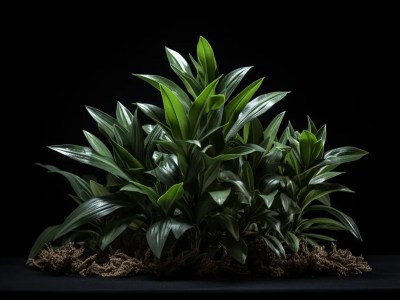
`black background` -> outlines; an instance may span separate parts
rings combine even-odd
[[[357,146],[371,153],[360,161],[341,167],[347,173],[338,178],[340,182],[354,190],[356,194],[338,194],[334,196],[334,204],[353,217],[359,226],[364,239],[362,244],[347,235],[340,236],[342,246],[349,247],[357,253],[370,254],[400,253],[394,244],[398,235],[399,196],[397,190],[395,128],[396,75],[390,75],[395,69],[392,27],[385,15],[386,11],[360,8],[354,11],[322,9],[317,13],[287,15],[285,10],[259,12],[252,16],[258,8],[244,9],[236,14],[224,13],[195,15],[190,12],[179,12],[170,7],[167,13],[161,18],[145,10],[133,10],[132,15],[124,16],[113,13],[98,15],[94,12],[80,13],[76,10],[60,10],[51,14],[37,13],[24,20],[23,29],[12,35],[10,55],[5,57],[5,63],[11,64],[12,94],[5,102],[11,107],[3,111],[3,117],[12,117],[12,122],[7,121],[3,130],[12,135],[2,162],[9,181],[3,188],[11,190],[11,194],[3,197],[2,253],[17,253],[26,255],[35,238],[46,226],[60,223],[74,207],[74,202],[66,195],[71,191],[66,180],[57,175],[49,175],[42,169],[32,165],[36,162],[53,164],[63,169],[82,174],[93,172],[90,167],[83,166],[47,149],[47,145],[69,143],[81,145],[86,144],[81,129],[96,133],[96,127],[83,105],[92,105],[113,115],[117,99],[128,106],[133,102],[141,101],[160,104],[160,96],[152,87],[133,77],[130,73],[157,74],[176,79],[169,68],[164,49],[164,45],[176,50],[186,57],[188,53],[194,54],[199,35],[206,37],[213,46],[221,73],[226,73],[237,67],[253,65],[245,84],[262,76],[266,77],[261,92],[288,90],[293,92],[267,113],[264,120],[268,120],[281,111],[286,111],[286,121],[290,119],[299,132],[306,126],[306,114],[310,115],[318,125],[328,124],[328,148],[349,145]],[[139,20],[138,16],[144,17],[145,21]]]

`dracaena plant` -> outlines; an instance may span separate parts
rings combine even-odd
[[[49,172],[61,174],[68,180],[74,192],[71,196],[78,206],[61,224],[49,227],[36,240],[29,257],[34,258],[46,243],[63,244],[70,241],[81,242],[93,248],[103,250],[122,234],[145,234],[148,246],[156,257],[162,259],[179,241],[181,251],[198,250],[212,255],[222,243],[233,259],[245,264],[248,251],[247,243],[253,239],[260,239],[277,255],[284,256],[287,250],[298,251],[301,237],[314,244],[321,240],[334,240],[325,234],[326,230],[347,230],[360,240],[359,230],[351,218],[331,206],[329,193],[350,190],[343,186],[326,181],[342,173],[332,171],[341,164],[361,158],[367,152],[353,147],[343,147],[324,152],[326,133],[325,125],[317,130],[312,120],[308,119],[308,128],[300,133],[294,130],[291,124],[284,130],[279,130],[285,113],[279,113],[265,128],[258,118],[286,96],[288,92],[273,92],[254,97],[262,82],[262,77],[238,92],[238,86],[251,67],[239,68],[225,75],[220,75],[212,48],[205,38],[200,37],[197,47],[197,59],[190,56],[191,66],[185,58],[176,51],[166,48],[168,62],[185,88],[162,76],[133,74],[159,90],[162,100],[160,104],[134,103],[130,109],[118,102],[115,117],[92,107],[85,107],[98,126],[101,137],[84,131],[89,146],[59,145],[50,148],[79,162],[104,170],[105,174],[103,181],[88,180],[49,165],[43,165]],[[140,114],[146,116],[151,123],[141,124]]]

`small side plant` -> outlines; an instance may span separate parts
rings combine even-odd
[[[342,173],[335,170],[342,164],[358,160],[368,152],[349,146],[326,150],[326,126],[317,127],[309,117],[307,129],[297,132],[290,123],[281,130],[284,112],[277,115],[265,126],[260,121],[259,117],[284,98],[289,92],[274,92],[255,96],[262,83],[263,77],[236,91],[250,67],[239,68],[225,75],[219,73],[213,50],[207,40],[200,36],[197,48],[197,58],[190,56],[191,65],[176,51],[166,48],[167,57],[171,67],[181,82],[182,86],[162,76],[133,74],[160,91],[162,102],[160,106],[147,103],[133,103],[131,110],[118,101],[114,117],[93,107],[85,107],[98,126],[100,136],[84,131],[89,146],[57,145],[49,148],[77,161],[105,171],[105,176],[96,180],[88,180],[50,165],[40,165],[50,172],[60,174],[67,179],[73,190],[71,197],[77,204],[76,209],[60,224],[49,227],[38,237],[31,250],[28,262],[39,265],[40,253],[73,243],[100,255],[116,247],[143,263],[161,264],[189,253],[193,254],[192,261],[205,256],[211,261],[229,260],[228,266],[240,268],[249,264],[249,256],[273,255],[277,259],[288,260],[301,251],[311,251],[322,242],[334,242],[334,231],[347,231],[361,241],[361,235],[352,218],[332,206],[329,194],[336,192],[353,192],[346,187],[330,181]]]

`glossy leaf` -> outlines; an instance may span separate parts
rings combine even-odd
[[[324,158],[325,160],[331,164],[333,163],[335,164],[339,164],[351,162],[359,159],[369,153],[361,149],[355,147],[345,146],[347,147],[342,147],[334,149],[331,150],[325,153]]]
[[[57,173],[63,176],[67,179],[75,193],[79,198],[78,203],[79,204],[89,199],[93,196],[91,189],[89,185],[85,180],[74,174],[69,172],[59,170],[59,169],[53,166],[49,165],[45,165],[37,163],[36,165],[40,166],[46,169],[51,173]]]
[[[269,109],[276,103],[285,97],[288,92],[274,92],[268,94],[262,95],[249,102],[244,108],[242,112],[239,114],[238,118],[231,128],[230,128],[225,137],[225,141],[228,141],[237,134],[240,129],[247,123],[251,121],[267,111]]]
[[[86,138],[92,148],[100,155],[111,158],[112,159],[113,158],[112,154],[107,147],[102,141],[92,134],[86,131],[83,131]]]
[[[225,112],[225,116],[227,121],[230,121],[234,119],[236,113],[237,116],[243,109],[257,91],[261,85],[264,79],[265,78],[260,78],[252,83],[243,90],[226,105]]]
[[[56,226],[52,226],[48,227],[39,235],[31,249],[29,254],[29,258],[27,262],[26,261],[27,264],[31,261],[29,260],[35,258],[36,256],[44,246],[52,241],[59,231],[61,225],[54,225]]]
[[[113,201],[113,198],[117,195],[109,195],[111,196],[93,198],[83,203],[79,206],[65,219],[64,223],[60,225],[57,235],[53,238],[56,239],[70,232],[76,228],[93,220],[101,218],[108,215],[112,213],[118,209],[123,207],[128,204],[121,201]]]
[[[219,205],[222,206],[230,194],[231,192],[231,188],[228,188],[223,190],[213,191],[209,192],[209,193],[214,201]]]
[[[182,57],[182,55],[178,53],[178,52],[168,48],[169,47],[165,47],[165,49],[169,63],[174,66],[181,71],[186,73],[190,75],[192,75],[191,69],[189,65],[186,60]]]
[[[271,149],[272,145],[276,138],[276,136],[280,127],[280,125],[282,121],[285,114],[285,112],[281,112],[283,113],[278,114],[270,123],[264,131],[263,134],[265,140],[267,140],[267,144],[265,148],[267,151]]]
[[[240,83],[246,74],[252,67],[243,67],[235,70],[231,72],[224,76],[218,88],[219,93],[224,94],[226,99],[229,99],[232,94],[237,87]]]
[[[192,228],[193,226],[189,224],[179,221],[173,218],[171,218],[170,221],[172,232],[175,238],[178,239],[188,230]]]
[[[189,97],[177,84],[170,80],[161,76],[155,75],[154,75],[132,74],[135,76],[147,82],[158,90],[160,90],[160,85],[162,85],[167,87],[179,98],[186,109],[190,109],[189,108],[191,104],[191,101]]]
[[[97,123],[99,127],[100,128],[106,133],[108,137],[112,139],[114,136],[114,132],[113,130],[114,124],[118,123],[116,119],[98,109],[88,106],[86,106],[86,108],[89,113]]]
[[[208,83],[213,81],[217,76],[217,65],[214,54],[213,50],[208,42],[205,38],[201,37],[200,38],[197,47],[197,51],[198,59],[202,66],[204,70],[205,76],[205,83],[208,84]]]
[[[129,177],[116,165],[114,161],[109,158],[101,156],[94,152],[91,148],[73,145],[59,145],[55,146],[49,146],[49,148],[62,154],[66,156],[82,163],[90,165],[104,170],[113,174],[114,175],[123,179],[129,180]]]
[[[165,114],[164,110],[157,106],[150,104],[140,103],[136,103],[136,104],[141,111],[147,116],[154,121],[164,127],[168,126],[167,125],[167,122],[165,118]]]
[[[242,264],[245,264],[248,252],[248,248],[247,245],[243,239],[239,239],[237,242],[236,240],[227,238],[225,241],[227,247],[230,255],[237,261]]]
[[[314,185],[322,183],[326,181],[339,175],[343,174],[343,172],[327,172],[319,174],[318,174],[312,177],[312,178],[309,183],[310,185]]]
[[[296,235],[289,231],[288,231],[285,236],[285,239],[287,244],[293,252],[298,252],[299,248],[299,243],[300,243],[299,239]]]
[[[316,186],[306,195],[303,201],[303,207],[306,207],[313,201],[328,194],[335,192],[353,192],[353,191],[344,186],[337,184],[328,183],[324,183]]]
[[[101,250],[104,250],[117,238],[126,230],[133,219],[132,215],[127,217],[123,218],[122,218],[113,222],[110,223],[112,224],[106,224],[108,225],[106,228],[101,241],[101,245],[100,246]]]
[[[118,100],[117,104],[116,113],[117,120],[120,125],[121,126],[127,130],[129,130],[131,124],[133,120],[133,114],[123,105]]]
[[[265,203],[268,208],[272,208],[271,207],[274,201],[275,197],[278,192],[278,190],[275,190],[270,193],[266,195],[262,194],[259,194],[259,196],[263,199]]]
[[[175,184],[168,189],[163,195],[161,195],[157,201],[157,203],[163,210],[165,214],[169,214],[169,213],[175,202],[181,198],[182,198],[183,194],[184,194],[183,183],[177,183],[179,184]]]
[[[146,238],[149,246],[152,251],[157,258],[160,258],[166,241],[171,230],[171,224],[169,219],[165,219],[165,220],[160,221],[153,224],[149,227],[146,233]]]
[[[183,106],[177,97],[165,86],[161,85],[160,88],[164,104],[165,114],[167,122],[171,128],[172,134],[176,139],[186,139],[188,134],[189,126],[189,122],[185,110]]]
[[[361,241],[362,241],[362,238],[358,228],[353,219],[342,212],[332,207],[321,205],[313,205],[309,207],[308,206],[307,211],[324,211],[329,213],[336,217],[342,224],[346,226],[347,230],[349,230],[355,237]]]

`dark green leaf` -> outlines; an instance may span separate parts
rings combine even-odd
[[[101,247],[100,245],[101,250],[106,250],[104,249],[108,246],[127,229],[129,225],[132,221],[134,218],[133,216],[129,216],[127,217],[121,218],[114,221],[114,220],[108,224],[107,225],[101,241]]]
[[[62,154],[73,159],[82,163],[90,165],[104,170],[113,174],[114,175],[123,179],[129,180],[129,177],[117,166],[113,160],[107,157],[100,156],[91,149],[92,148],[73,145],[59,145],[55,146],[49,146],[49,148]]]
[[[133,120],[133,116],[131,112],[123,105],[118,101],[117,103],[116,114],[117,120],[121,127],[126,128],[124,129],[129,130],[131,124]]]
[[[239,227],[237,222],[232,216],[225,214],[221,214],[221,213],[215,216],[216,219],[219,224],[230,233],[235,240],[238,241],[240,237],[239,234]]]
[[[214,201],[219,205],[222,206],[228,197],[231,191],[231,188],[228,188],[223,190],[213,191],[209,192],[209,193]]]
[[[157,203],[163,210],[165,214],[169,214],[171,209],[176,201],[183,197],[183,193],[184,195],[183,183],[177,183],[179,184],[175,184],[168,189],[163,195],[161,195],[157,201]]]
[[[287,244],[293,252],[297,252],[299,249],[299,239],[296,235],[289,231],[288,231],[285,236],[285,239]]]
[[[284,248],[282,244],[276,237],[269,235],[268,235],[264,237],[263,238],[267,245],[274,253],[280,257],[285,257],[285,252]]]
[[[170,221],[172,231],[175,238],[178,239],[188,230],[193,227],[192,225],[179,221],[175,219],[171,218]]]
[[[91,190],[94,196],[97,197],[105,196],[109,194],[110,194],[106,187],[92,180],[89,181],[91,182],[89,182]]]
[[[50,165],[44,165],[37,163],[36,165],[40,166],[46,169],[51,173],[57,173],[64,176],[67,179],[75,193],[79,198],[78,204],[79,204],[89,199],[93,196],[91,189],[88,183],[84,180],[78,176],[72,173],[68,172],[62,171],[55,167]]]
[[[90,145],[99,155],[108,157],[112,159],[113,158],[112,154],[107,147],[102,141],[92,134],[86,131],[83,131],[86,138]]]
[[[162,251],[169,234],[171,230],[171,224],[169,219],[166,219],[155,223],[150,227],[148,229],[146,233],[146,238],[149,246],[152,251],[157,258],[161,258]]]
[[[114,124],[118,123],[116,119],[105,113],[95,108],[88,106],[86,106],[86,108],[89,113],[98,124],[99,128],[100,128],[104,131],[111,140],[114,136],[114,132],[113,130]]]
[[[231,238],[226,238],[225,242],[229,253],[232,257],[234,259],[240,263],[245,264],[247,256],[248,250],[248,249],[247,245],[243,239],[240,239],[237,241]]]
[[[150,104],[140,103],[136,103],[136,104],[141,111],[147,116],[154,121],[164,127],[167,127],[167,123],[165,118],[165,114],[164,110],[157,106]]]
[[[283,113],[278,114],[271,122],[264,131],[263,133],[265,141],[266,140],[267,140],[267,144],[265,148],[267,152],[268,151],[271,149],[272,145],[276,138],[276,136],[280,127],[280,125],[282,121],[285,114],[285,112],[281,112]]]
[[[315,186],[316,187],[313,186],[312,190],[308,192],[303,201],[303,208],[308,206],[311,202],[333,192],[353,192],[353,191],[344,186],[338,184],[328,183],[323,183]]]
[[[27,264],[31,261],[29,260],[35,258],[36,256],[43,247],[46,244],[51,242],[57,234],[59,231],[61,225],[54,225],[56,226],[51,226],[46,228],[39,236],[36,240],[30,251],[28,261],[26,262]]]
[[[347,231],[348,229],[355,237],[361,241],[362,241],[362,238],[357,226],[354,222],[353,219],[342,212],[332,207],[327,206],[323,205],[314,205],[309,207],[308,207],[306,211],[319,211],[317,210],[325,211],[331,214],[337,218],[341,223],[347,227]]]
[[[275,197],[278,192],[278,190],[275,190],[273,191],[267,195],[261,194],[258,195],[264,200],[264,201],[267,207],[270,208],[272,205],[274,201]]]
[[[318,174],[312,177],[312,178],[309,183],[310,185],[314,185],[319,184],[324,182],[341,174],[343,174],[343,172],[327,172],[319,174]]]
[[[278,102],[286,96],[288,92],[275,92],[262,95],[249,102],[243,109],[243,110],[239,115],[236,121],[232,126],[227,133],[225,137],[226,142],[236,135],[241,128],[247,123],[251,121],[264,113],[269,109],[276,103]]]

